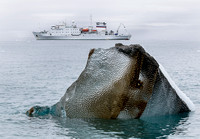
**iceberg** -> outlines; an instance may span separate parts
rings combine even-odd
[[[71,118],[102,118],[106,119],[127,118],[142,118],[150,116],[155,116],[176,114],[186,112],[194,111],[194,105],[190,99],[178,88],[161,65],[157,63],[157,61],[144,50],[143,47],[137,44],[128,46],[119,43],[108,49],[93,49],[89,52],[87,64],[85,68],[76,81],[69,87],[64,95],[58,103],[50,107],[43,107],[35,106],[26,112],[28,116],[41,116],[49,114],[55,116],[65,116]]]

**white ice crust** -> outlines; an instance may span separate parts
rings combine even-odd
[[[162,65],[159,63],[159,67],[161,71],[169,82],[173,89],[174,88],[176,90],[177,94],[180,98],[181,99],[183,100],[191,111],[195,111],[195,107],[193,103],[186,95],[186,94],[183,93],[177,86],[168,74]]]

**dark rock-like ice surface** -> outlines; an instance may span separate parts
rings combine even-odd
[[[27,113],[30,116],[40,116],[48,114],[59,116],[66,116],[72,118],[103,118],[107,119],[124,118],[143,118],[151,116],[155,116],[175,114],[183,112],[194,111],[194,105],[186,95],[182,92],[178,88],[161,65],[158,64],[155,59],[151,56],[139,45],[135,45],[125,46],[121,44],[116,44],[116,46],[109,49],[92,49],[89,54],[87,63],[85,68],[77,80],[69,87],[64,95],[58,103],[50,107],[42,107],[36,106],[30,109]]]

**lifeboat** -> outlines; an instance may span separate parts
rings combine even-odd
[[[82,29],[83,32],[88,32],[90,30],[87,28]]]

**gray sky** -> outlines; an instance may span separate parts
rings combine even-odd
[[[92,13],[93,21],[105,21],[110,29],[116,30],[120,23],[124,23],[127,29],[135,39],[141,39],[182,40],[199,40],[200,34],[200,0],[97,0],[99,1],[91,0],[0,0],[0,41],[9,40],[30,40],[34,39],[32,31],[40,29],[48,29],[51,25],[56,24],[62,21],[69,23],[73,20],[76,21],[78,26],[87,26],[90,22],[90,16]]]

